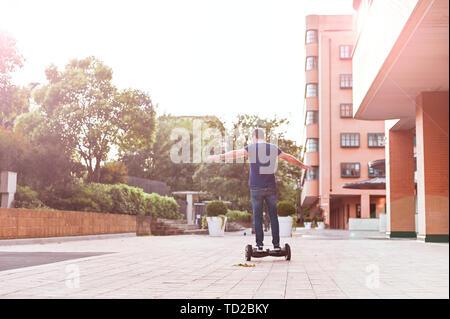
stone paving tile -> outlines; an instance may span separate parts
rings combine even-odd
[[[292,261],[286,261],[282,258],[269,257],[245,262],[242,250],[251,238],[234,234],[219,238],[198,235],[157,237],[148,236],[27,245],[1,246],[1,251],[42,252],[112,252],[107,255],[89,257],[30,267],[0,271],[0,298],[165,298],[169,299],[202,298],[244,299],[259,298],[291,298],[300,299],[323,298],[327,299],[346,298],[449,298],[449,257],[448,244],[426,244],[411,240],[374,240],[359,238],[353,241],[346,232],[321,231],[317,237],[312,231],[306,239],[297,233],[292,238],[282,239],[292,247]],[[256,267],[238,267],[239,263],[251,264]],[[265,240],[270,243],[270,235]]]

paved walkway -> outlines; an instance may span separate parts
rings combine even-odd
[[[422,243],[414,240],[385,240],[377,236],[363,236],[343,231],[299,231],[291,238],[283,239],[292,247],[292,259],[289,263],[282,258],[268,257],[245,262],[244,250],[246,243],[253,243],[253,236],[236,233],[217,238],[201,235],[189,235],[158,237],[135,237],[25,245],[0,246],[0,252],[28,252],[103,253],[103,255],[73,255],[71,259],[39,265],[0,271],[0,298],[449,298],[449,244]],[[241,263],[255,266],[249,267],[236,266]],[[266,237],[265,242],[270,243],[270,237]]]

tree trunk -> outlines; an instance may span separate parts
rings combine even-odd
[[[101,160],[98,158],[96,158],[96,162],[95,167],[93,173],[93,182],[95,183],[99,183],[100,181],[101,174],[100,173],[100,166]]]

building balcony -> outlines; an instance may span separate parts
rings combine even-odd
[[[311,166],[318,166],[319,164],[319,152],[306,152],[305,155],[305,164]]]
[[[305,72],[305,77],[306,83],[318,83],[318,70],[316,69],[312,69],[314,70],[309,70]]]
[[[319,138],[319,131],[318,124],[311,124],[306,126],[306,138]]]
[[[318,43],[308,43],[306,44],[305,45],[305,56],[318,56]]]
[[[318,97],[310,97],[305,99],[306,101],[305,106],[306,104],[306,111],[316,111],[320,108],[318,108],[319,103],[318,101]]]
[[[319,181],[317,180],[305,180],[304,184],[303,185],[301,196],[301,206],[303,207],[312,205],[315,201],[317,201],[319,193]]]

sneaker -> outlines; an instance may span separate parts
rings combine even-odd
[[[279,246],[274,246],[274,250],[277,251],[281,251],[281,247]]]
[[[262,252],[263,250],[263,246],[256,246],[256,250],[259,252]]]

